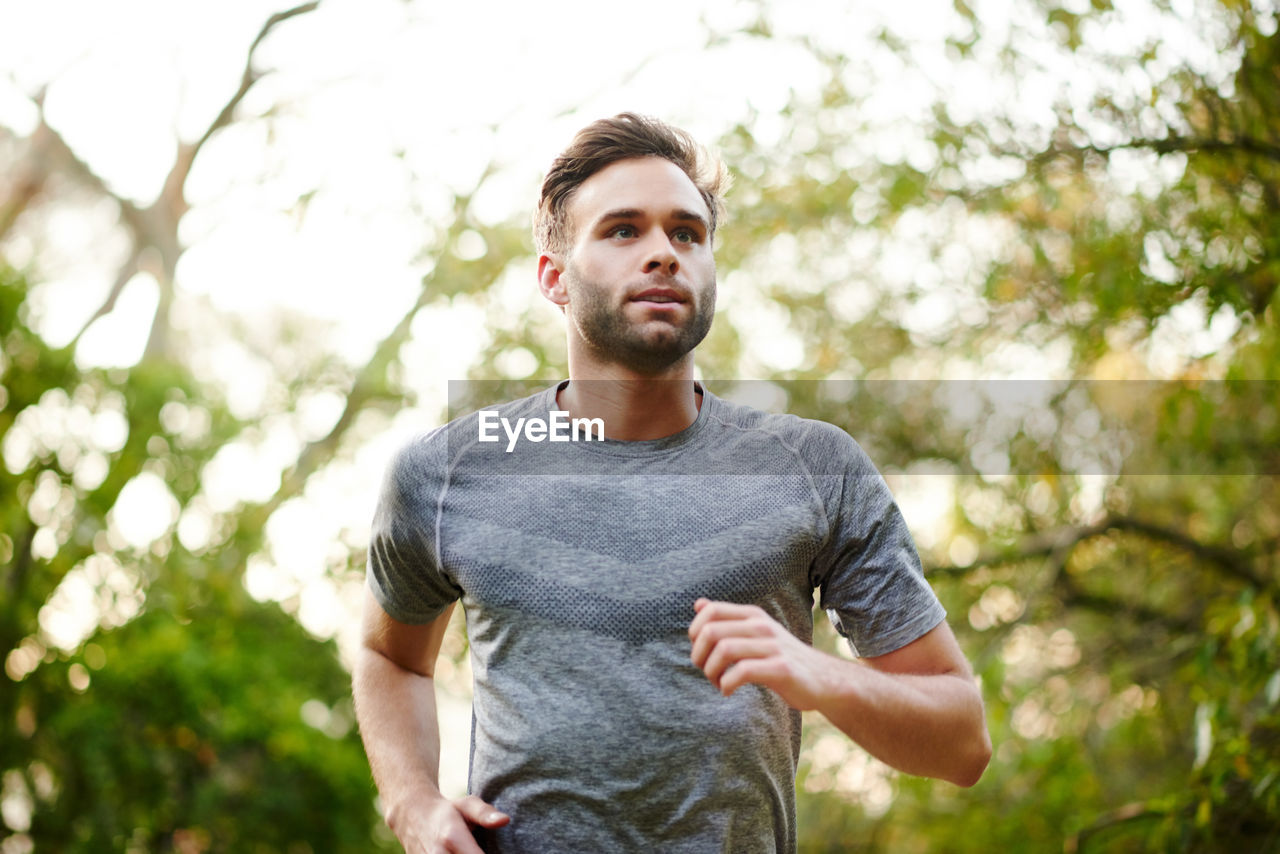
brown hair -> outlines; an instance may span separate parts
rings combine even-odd
[[[539,253],[561,252],[567,249],[568,204],[577,188],[597,172],[619,160],[651,156],[661,157],[675,164],[688,176],[700,193],[709,210],[711,237],[723,212],[722,192],[727,188],[727,176],[721,163],[703,150],[688,133],[654,118],[627,112],[594,122],[578,132],[569,145],[553,162],[542,184],[533,222],[534,240]]]

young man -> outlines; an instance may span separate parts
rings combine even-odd
[[[391,465],[373,526],[362,647],[353,679],[357,714],[389,825],[409,852],[795,851],[794,784],[802,710],[818,710],[866,750],[901,771],[972,785],[991,755],[981,697],[922,570],[909,533],[882,479],[851,437],[829,424],[755,411],[717,398],[694,381],[693,350],[710,328],[716,289],[712,243],[720,211],[720,170],[707,170],[688,135],[652,119],[624,114],[585,127],[551,167],[535,218],[539,290],[566,315],[570,380],[486,416],[476,413],[409,443]],[[439,741],[431,677],[445,627],[457,599],[465,605],[475,679],[469,796],[450,802],[437,789]],[[815,650],[811,644],[813,590],[862,660],[854,663]],[[603,424],[604,439],[546,442],[558,423]]]

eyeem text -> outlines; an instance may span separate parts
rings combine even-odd
[[[489,443],[502,441],[498,431],[499,425],[507,438],[506,452],[511,453],[522,435],[528,441],[537,443],[542,441],[559,442],[604,440],[604,423],[602,418],[578,418],[570,419],[568,411],[552,410],[549,419],[533,417],[516,419],[514,424],[494,410],[478,410],[478,441]]]

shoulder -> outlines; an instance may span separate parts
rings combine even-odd
[[[417,433],[399,444],[391,455],[386,466],[381,489],[381,506],[388,508],[401,508],[417,504],[427,499],[434,486],[441,482],[447,465],[447,425]]]
[[[771,441],[789,449],[816,473],[845,473],[852,469],[874,468],[866,454],[849,433],[839,426],[828,422],[787,413],[773,413],[717,397],[715,401],[714,416],[721,429],[756,435],[767,441]]]
[[[520,419],[535,416],[546,417],[549,408],[554,408],[553,389],[544,389],[529,396],[499,403],[485,405],[456,416],[443,425],[420,431],[397,445],[388,462],[383,491],[418,494],[436,494],[453,482],[460,471],[513,473],[512,464],[524,465],[528,461],[506,452],[508,447],[502,424],[518,424]]]
[[[542,391],[526,397],[487,406],[459,415],[442,425],[419,432],[402,442],[392,456],[390,466],[392,470],[412,471],[417,470],[448,469],[475,447],[486,419],[496,421],[504,419],[513,423],[519,418],[537,414],[546,415],[547,391]]]

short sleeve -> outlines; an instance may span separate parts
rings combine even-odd
[[[821,439],[827,445],[826,458],[815,481],[826,505],[829,524],[828,536],[813,563],[811,580],[820,590],[820,606],[825,609],[838,632],[848,639],[856,656],[869,657],[887,654],[923,636],[945,619],[945,611],[924,577],[921,562],[909,530],[886,483],[857,443],[843,431],[833,427]]]
[[[461,591],[441,566],[437,523],[440,505],[448,484],[447,445],[443,428],[407,444],[399,450],[386,471],[372,525],[366,577],[367,586],[389,616],[404,623],[421,624],[433,620],[461,595]]]

